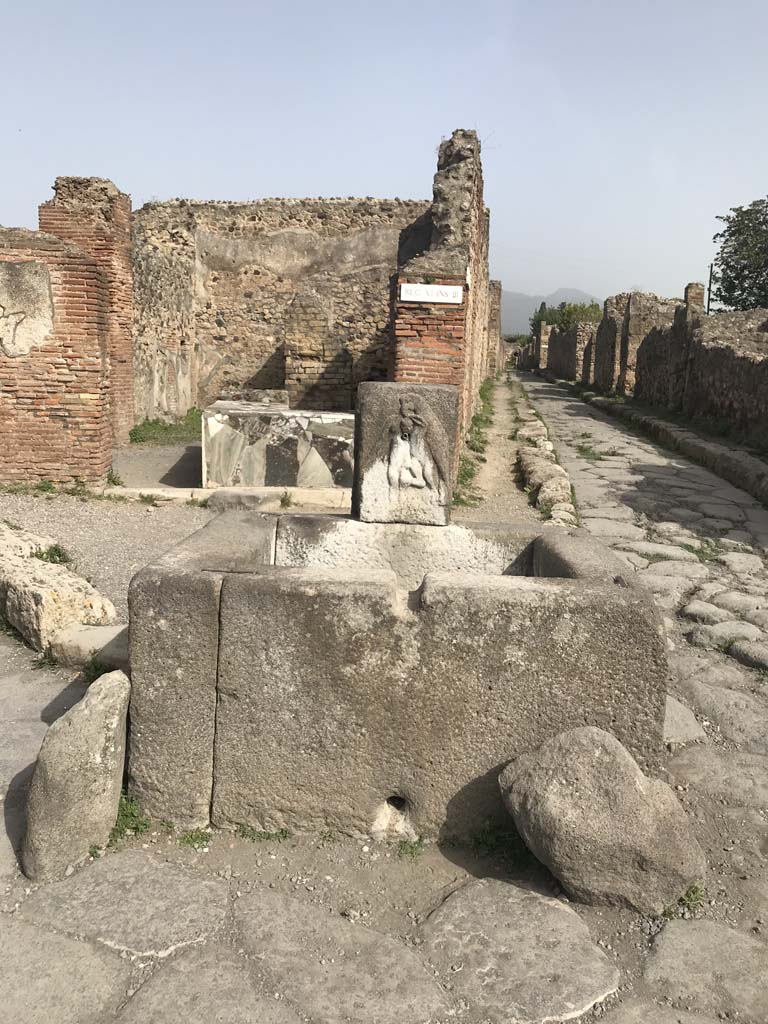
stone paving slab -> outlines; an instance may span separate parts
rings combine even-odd
[[[486,879],[470,883],[452,895],[430,916],[424,926],[425,952],[465,998],[476,1015],[499,1024],[556,1022],[578,1017],[618,989],[619,971],[592,941],[587,927],[567,904],[503,882]]]
[[[259,993],[252,977],[252,967],[244,956],[234,953],[231,948],[216,945],[190,949],[160,968],[137,992],[117,1018],[117,1024],[229,1024],[301,1024],[302,1018],[283,1000],[276,998],[274,993]]]
[[[228,886],[223,880],[201,879],[174,865],[162,863],[139,850],[128,850],[118,856],[107,856],[71,877],[37,890],[19,907],[18,917],[66,934],[81,936],[109,948],[136,956],[164,958],[184,947],[200,942],[216,934],[224,926],[228,913]]]
[[[130,973],[128,965],[113,954],[84,942],[50,932],[33,925],[24,923],[7,914],[0,915],[0,1019],[15,1024],[103,1024],[126,998]]]
[[[319,1024],[341,1024],[346,1021],[364,1021],[368,1024],[425,1024],[450,1013],[451,1005],[445,994],[421,960],[402,943],[361,925],[352,924],[327,909],[306,905],[276,893],[267,891],[241,898],[236,904],[236,921],[244,947],[277,989]]]

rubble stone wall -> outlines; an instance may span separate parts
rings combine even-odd
[[[489,285],[489,325],[488,329],[489,335],[488,341],[489,357],[489,374],[494,376],[503,370],[506,362],[505,351],[505,345],[501,330],[501,303],[502,283],[498,280],[490,280]]]
[[[702,291],[689,287],[686,291],[687,304],[678,306],[672,326],[653,330],[638,348],[635,398],[645,403],[681,412],[689,419],[710,421],[761,447],[768,447],[768,308],[739,312],[718,312],[708,316],[703,311]]]
[[[408,252],[412,226],[428,210],[429,202],[367,199],[268,199],[245,203],[173,201],[147,204],[134,214],[136,394],[139,416],[181,415],[192,406],[204,406],[232,388],[287,388],[292,407],[350,409],[355,386],[360,380],[387,379],[390,330],[390,281],[403,245]]]
[[[668,327],[673,321],[676,307],[680,304],[680,298],[666,299],[651,293],[633,292],[629,296],[624,315],[621,337],[618,378],[616,384],[616,391],[622,394],[633,394],[635,385],[637,351],[643,340],[652,329]]]
[[[20,229],[0,229],[0,436],[2,440],[0,479],[4,482],[40,480],[102,482],[111,466],[113,439],[111,412],[110,339],[108,320],[111,287],[100,262],[78,248],[48,234]]]
[[[616,386],[620,372],[621,339],[625,314],[629,298],[629,293],[622,293],[605,299],[603,316],[598,326],[594,345],[593,382],[597,388],[603,391],[612,391]]]
[[[587,367],[586,373],[588,377],[591,363],[591,354],[596,325],[586,322],[581,322],[566,330],[555,328],[551,331],[548,343],[546,368],[562,379],[584,381],[585,363]]]

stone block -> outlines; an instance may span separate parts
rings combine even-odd
[[[486,825],[502,825],[504,818],[496,780],[501,764],[562,730],[587,722],[613,730],[640,758],[653,758],[660,747],[664,705],[664,655],[655,617],[643,595],[610,583],[448,573],[428,575],[415,603],[406,601],[393,573],[337,567],[226,576],[222,590],[213,820],[228,828],[244,822],[258,829],[331,829],[368,835],[393,807],[419,836],[471,836]]]
[[[80,702],[51,724],[44,739],[34,770],[27,803],[27,828],[22,850],[23,871],[31,880],[40,881],[63,876],[68,866],[78,864],[86,859],[92,846],[106,846],[117,815],[124,768],[126,728],[130,683],[121,671],[102,676],[92,684]]]
[[[458,418],[458,389],[449,385],[418,385],[365,382],[358,386],[358,415],[356,425],[356,458],[353,491],[353,514],[365,522],[399,522],[438,525],[448,525],[454,481],[453,467]]]
[[[475,523],[444,527],[357,522],[343,517],[226,512],[134,579],[131,587],[132,701],[129,769],[132,787],[149,813],[189,827],[207,823],[210,804],[215,824],[296,831],[330,828],[353,834],[387,833],[470,836],[488,822],[504,825],[504,814],[496,781],[501,764],[556,732],[587,723],[612,729],[640,760],[652,760],[661,749],[666,669],[663,638],[652,602],[643,591],[614,584],[611,566],[595,565],[599,544],[564,534],[549,571],[562,578],[534,579],[534,553],[541,527]]]
[[[63,565],[10,554],[0,558],[0,617],[17,630],[35,650],[45,650],[53,638],[61,629],[75,624],[96,625],[107,625],[115,621],[116,613],[112,603],[96,591],[92,585]]]
[[[288,409],[286,405],[232,400],[217,402],[203,412],[203,458],[205,487],[259,487],[268,486],[322,488],[338,486],[351,488],[353,471],[354,417],[351,413],[310,412]]]
[[[119,670],[129,676],[129,647],[128,627],[123,624],[108,626],[85,626],[77,624],[63,629],[54,635],[50,643],[50,650],[57,663],[66,666],[79,667],[88,663],[92,658],[102,666],[104,671]]]
[[[276,520],[256,513],[231,513],[216,519],[134,577],[129,588],[130,656],[132,675],[131,724],[128,761],[129,785],[147,814],[187,828],[208,824],[213,776],[213,740],[215,719],[219,629],[219,596],[223,572],[256,567],[271,563]]]

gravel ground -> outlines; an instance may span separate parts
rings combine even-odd
[[[139,569],[201,527],[214,515],[205,509],[173,504],[154,507],[137,502],[117,502],[68,496],[39,496],[0,493],[0,518],[60,543],[73,558],[72,568],[87,579],[115,604],[120,621],[127,621],[127,592],[130,579]]]

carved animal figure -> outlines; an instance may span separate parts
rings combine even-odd
[[[447,465],[449,447],[446,436],[441,424],[429,405],[421,396],[414,394],[405,394],[400,397],[398,422],[389,426],[388,480],[391,487],[424,487],[438,492],[439,504],[447,504],[449,475]]]

